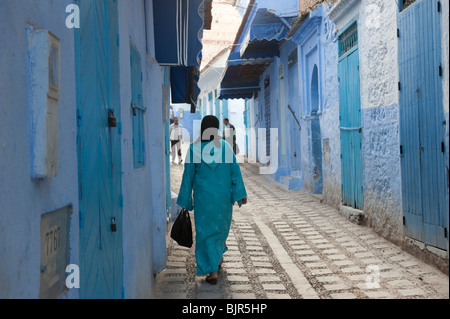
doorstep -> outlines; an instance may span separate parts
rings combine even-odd
[[[339,210],[340,214],[348,219],[353,223],[357,224],[358,225],[362,225],[364,220],[364,211],[356,209],[352,207],[344,205],[341,203],[339,207]]]

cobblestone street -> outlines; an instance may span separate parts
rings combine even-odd
[[[219,282],[215,287],[207,284],[204,277],[196,277],[194,249],[184,249],[171,240],[168,244],[168,268],[156,276],[156,298],[219,299],[267,299],[311,299],[322,298],[344,299],[367,298],[449,298],[449,278],[439,271],[415,258],[376,234],[368,228],[355,225],[340,215],[336,209],[321,203],[317,197],[298,191],[288,191],[279,184],[258,173],[258,166],[244,163],[241,167],[247,189],[249,204],[240,209],[235,205],[232,227],[227,244],[230,250],[225,254],[223,267],[219,275]],[[178,192],[183,170],[183,165],[172,165],[172,191]],[[379,288],[372,288],[365,282],[371,272],[367,272],[367,267],[379,267]]]

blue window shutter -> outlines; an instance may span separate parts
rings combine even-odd
[[[133,164],[135,169],[139,169],[145,165],[145,160],[144,156],[145,152],[144,119],[145,108],[143,104],[142,91],[143,74],[141,66],[141,58],[139,53],[135,46],[130,42],[131,79],[132,97],[132,122],[133,144]]]

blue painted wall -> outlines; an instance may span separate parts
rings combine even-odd
[[[123,125],[122,146],[123,178],[124,212],[124,287],[126,298],[151,297],[153,292],[153,272],[158,272],[165,268],[166,258],[166,183],[165,168],[165,154],[164,123],[162,95],[163,71],[150,54],[155,43],[150,28],[147,33],[145,27],[152,28],[152,1],[139,1],[133,2],[119,1],[119,35],[122,43],[120,47],[121,98],[123,107],[122,118]],[[144,117],[146,144],[146,165],[138,170],[133,167],[132,136],[132,113],[126,111],[126,107],[131,101],[131,87],[129,81],[131,73],[129,59],[130,54],[129,47],[126,43],[130,39],[135,44],[141,56],[142,61],[144,104],[148,109]],[[147,24],[144,15],[147,9]]]
[[[39,298],[40,251],[40,219],[42,214],[70,205],[74,206],[70,229],[70,243],[71,263],[79,264],[79,236],[77,148],[76,91],[73,30],[65,28],[65,9],[72,1],[37,0],[0,1],[0,26],[4,32],[1,37],[0,62],[2,69],[0,76],[0,214],[0,242],[9,244],[0,246],[0,258],[8,261],[0,263],[0,298]],[[166,255],[166,182],[164,152],[165,148],[162,94],[162,70],[152,56],[154,50],[151,14],[152,1],[132,1],[119,1],[120,75],[120,93],[122,113],[118,121],[122,123],[122,184],[124,200],[123,215],[123,237],[124,297],[129,298],[152,298],[154,270],[159,271],[165,267]],[[32,132],[29,127],[29,106],[30,90],[36,89],[28,84],[27,55],[27,38],[26,29],[28,25],[52,32],[61,40],[61,96],[59,102],[58,127],[58,173],[56,177],[37,181],[31,180],[30,163],[30,141]],[[142,58],[144,103],[148,110],[145,116],[146,152],[146,165],[138,170],[133,167],[131,96],[130,74],[130,37],[137,48]],[[79,298],[78,290],[74,289],[66,293],[62,298]],[[145,11],[148,15],[147,33],[145,27]]]
[[[0,53],[0,63],[2,71],[0,75],[0,232],[0,298],[39,298],[40,266],[40,229],[41,215],[69,205],[74,206],[70,230],[71,262],[77,264],[79,260],[78,241],[78,190],[76,138],[76,112],[74,46],[73,32],[62,25],[66,19],[61,19],[66,7],[71,1],[19,1],[0,1],[0,26],[2,30]],[[59,101],[58,128],[58,173],[56,177],[37,181],[31,179],[30,163],[31,159],[30,147],[31,135],[29,105],[30,90],[35,90],[28,81],[27,44],[27,26],[32,25],[37,29],[48,30],[61,39],[61,96]],[[69,298],[78,298],[78,290],[73,290],[64,295]]]

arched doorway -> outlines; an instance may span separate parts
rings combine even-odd
[[[311,106],[311,130],[312,152],[313,183],[313,194],[322,194],[323,190],[322,161],[322,148],[321,133],[320,120],[318,115],[319,109],[319,84],[318,69],[317,65],[314,65],[311,78],[310,90]]]

